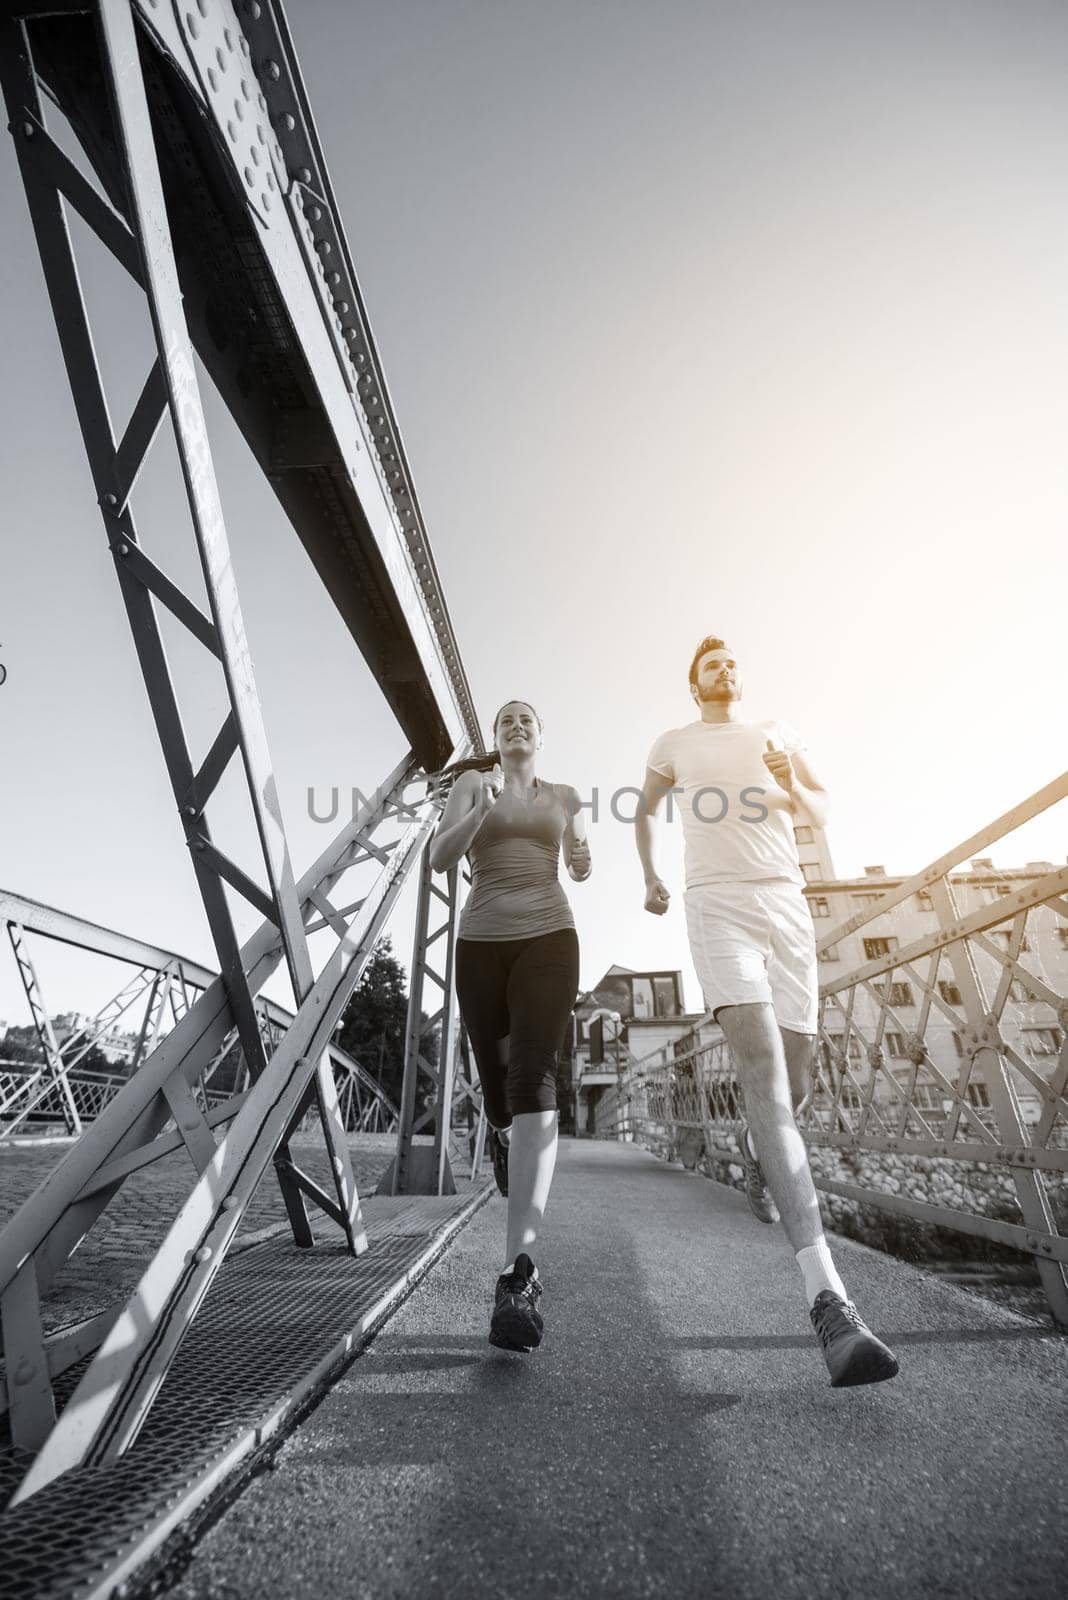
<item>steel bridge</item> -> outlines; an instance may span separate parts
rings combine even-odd
[[[0,1594],[112,1593],[269,1449],[407,1293],[488,1196],[480,1096],[456,1009],[452,965],[464,875],[433,873],[426,848],[442,804],[435,776],[448,762],[484,753],[478,719],[284,13],[276,0],[15,0],[0,7],[0,78],[29,213],[115,576],[214,952],[213,967],[4,890],[0,904],[41,1048],[41,1061],[0,1075],[0,1161],[16,1159],[16,1137],[50,1124],[72,1142],[0,1232],[6,1558]],[[1009,1221],[822,1174],[825,1191],[996,1240],[1035,1258],[1055,1321],[1068,1327],[1068,1241],[1053,1209],[1068,1157],[1066,1004],[1023,959],[1029,917],[1068,918],[1068,870],[1051,871],[987,912],[958,915],[951,873],[961,860],[1068,793],[1063,778],[887,896],[880,910],[923,892],[937,912],[931,937],[824,985],[823,1047],[800,1120],[812,1149],[890,1154],[1001,1170],[1014,1186],[1020,1219]],[[403,732],[409,751],[302,873],[292,863],[245,629],[197,374],[199,363],[219,392]],[[681,1054],[631,1064],[597,1112],[603,1135],[708,1166],[729,1158],[738,1099],[724,1047],[703,1029]],[[401,1105],[333,1043],[337,1024],[409,878],[419,885]],[[155,353],[129,415],[112,416],[71,239],[74,213],[136,284]],[[34,938],[60,939],[134,969],[81,1033],[58,1039],[29,948]],[[204,595],[183,588],[133,511],[141,471],[161,432],[172,433]],[[136,1282],[65,1315],[63,1286],[110,1228],[134,1229],[146,1174],[166,1171]],[[160,628],[166,613],[213,661],[228,710],[206,748],[193,748]],[[1040,1073],[998,1031],[1013,983],[1058,1009],[1063,1037],[1057,1061]],[[228,771],[238,770],[259,857],[243,864],[216,843],[213,802]],[[87,1050],[138,1008],[130,1070],[100,1079],[78,1071]],[[955,1081],[935,1068],[924,1042],[929,1018],[949,1008],[968,1043]],[[392,1132],[373,1195],[360,1196],[349,1134]],[[906,973],[923,995],[918,1021],[896,1018],[890,980]],[[895,1023],[910,1036],[908,1070],[889,1070],[883,1036]],[[1017,1092],[1022,1079],[1043,1103],[1038,1124],[1024,1125]],[[242,942],[231,907],[235,896],[261,920]],[[275,972],[288,976],[291,1010],[262,994]],[[978,1115],[967,1092],[975,1074],[990,1090],[989,1115]],[[875,1024],[860,1023],[859,995],[876,998]],[[937,1117],[920,1091],[934,1086],[947,1105]],[[864,914],[825,936],[824,946],[862,926]],[[947,1002],[938,983],[950,970],[959,999]],[[260,1209],[268,1192],[280,1209],[265,1228]]]

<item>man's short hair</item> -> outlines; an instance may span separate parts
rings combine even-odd
[[[728,648],[723,639],[715,636],[709,636],[701,641],[693,656],[689,671],[689,684],[696,687],[699,662],[702,656],[709,651]]]

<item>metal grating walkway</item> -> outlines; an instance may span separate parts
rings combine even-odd
[[[363,1342],[429,1267],[451,1236],[490,1194],[492,1186],[486,1182],[450,1197],[372,1198],[362,1202],[370,1249],[354,1261],[326,1228],[314,1251],[299,1250],[288,1235],[276,1236],[239,1254],[228,1263],[185,1342],[135,1447],[118,1463],[72,1472],[0,1518],[4,1557],[0,1567],[0,1600],[107,1595],[160,1547],[166,1537],[267,1441]],[[28,1463],[6,1442],[0,1445],[0,1490],[8,1500]],[[83,1368],[64,1375],[64,1397],[72,1393]]]

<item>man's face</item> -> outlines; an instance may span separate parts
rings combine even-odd
[[[740,699],[742,694],[742,682],[737,663],[731,651],[727,649],[709,650],[701,657],[697,668],[696,685],[691,685],[691,692],[698,703],[727,702]]]

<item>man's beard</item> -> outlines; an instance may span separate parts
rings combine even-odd
[[[708,688],[698,685],[698,691],[699,697],[702,703],[740,698],[740,686],[734,683],[716,683]]]

